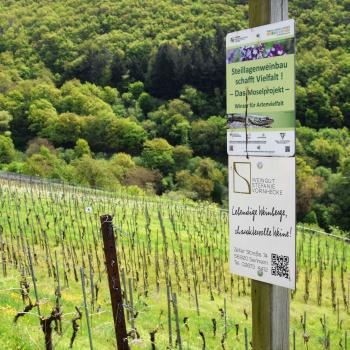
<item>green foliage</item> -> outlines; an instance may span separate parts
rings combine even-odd
[[[126,153],[116,153],[111,159],[111,161],[113,165],[119,166],[125,169],[130,169],[135,167],[136,166],[135,163],[130,155]]]
[[[177,169],[184,169],[188,167],[190,159],[192,158],[193,152],[188,146],[183,145],[179,145],[173,148],[173,156],[175,163],[176,170]]]
[[[155,105],[154,98],[146,92],[142,92],[139,97],[138,100],[139,105],[144,114],[146,115],[153,110]]]
[[[56,350],[66,350],[72,335],[71,323],[76,305],[83,303],[81,279],[75,278],[83,259],[86,263],[86,292],[88,297],[94,348],[104,350],[115,349],[113,319],[110,311],[110,299],[103,247],[98,231],[101,213],[113,212],[113,224],[122,258],[118,261],[119,267],[134,283],[134,309],[137,314],[136,324],[140,339],[130,342],[132,350],[152,348],[149,332],[160,323],[159,318],[167,308],[166,285],[168,278],[175,282],[178,295],[178,305],[184,349],[203,349],[203,339],[197,335],[200,328],[205,335],[206,349],[222,349],[221,333],[213,333],[213,319],[217,320],[217,325],[224,330],[223,306],[232,293],[232,300],[226,316],[228,326],[225,349],[244,349],[243,325],[251,334],[251,298],[248,281],[239,276],[229,274],[228,219],[227,213],[208,203],[194,203],[183,196],[183,192],[155,198],[147,195],[137,187],[123,188],[117,193],[41,183],[40,185],[13,180],[1,180],[1,208],[4,215],[0,215],[1,237],[3,242],[10,242],[17,227],[23,228],[22,236],[32,252],[41,314],[49,316],[56,303],[57,281],[54,281],[52,263],[48,264],[51,252],[55,266],[55,252],[65,249],[65,254],[57,254],[57,267],[62,277],[60,305],[64,313],[63,332],[59,336],[53,327],[53,342]],[[311,233],[299,227],[297,235],[296,257],[297,287],[291,299],[291,328],[295,330],[295,349],[306,349],[303,325],[300,321],[304,311],[307,316],[306,333],[312,335],[307,343],[309,350],[324,348],[324,329],[319,321],[325,317],[330,343],[337,344],[341,341],[344,349],[344,332],[349,329],[350,321],[346,306],[347,300],[347,282],[349,278],[349,246],[344,242],[323,234]],[[30,283],[29,295],[32,301],[36,299],[30,277],[23,275],[23,268],[6,262],[7,275],[1,276],[0,349],[14,349],[29,350],[45,348],[44,339],[35,308],[13,323],[14,315],[24,309],[19,281]],[[78,350],[89,349],[89,339],[83,317],[78,323],[86,331],[78,332],[73,347]],[[156,337],[156,349],[165,349],[169,346],[168,327],[159,327]],[[13,245],[3,251],[7,262],[15,255],[23,253],[20,237],[15,237]],[[197,277],[201,284],[200,294],[189,293],[187,288]],[[161,215],[165,231],[168,236],[168,257],[163,253],[167,248],[167,243],[161,237],[161,228],[158,215]],[[333,227],[331,232],[337,235],[345,235],[339,228]],[[188,329],[182,321],[186,316],[189,320]],[[12,213],[14,225],[8,217],[7,213]],[[90,293],[90,285],[99,293]],[[237,338],[235,324],[240,325]],[[143,178],[148,170],[139,172]],[[207,184],[200,180],[199,187]],[[145,268],[144,275],[137,272]],[[197,298],[199,315],[195,306]],[[100,269],[101,279],[96,275]],[[321,282],[324,288],[319,293]],[[293,349],[293,336],[290,340]],[[94,304],[96,312],[91,311]]]
[[[91,155],[91,151],[89,145],[87,141],[83,139],[78,139],[76,142],[74,149],[75,155],[79,158],[80,158],[84,155],[92,156]]]
[[[63,112],[71,112],[83,116],[87,115],[100,116],[114,116],[111,105],[104,101],[104,99],[108,99],[104,90],[96,85],[88,83],[86,84],[82,84],[77,80],[73,80],[65,83],[61,88],[62,97],[59,102],[59,110]],[[115,91],[116,95],[117,91]]]
[[[43,146],[48,149],[52,152],[54,152],[55,149],[53,145],[49,141],[48,139],[38,137],[33,139],[28,142],[28,146],[26,150],[25,154],[30,157],[32,155],[40,152],[40,148]]]
[[[349,89],[350,53],[349,48],[350,38],[347,17],[347,1],[333,1],[323,0],[315,2],[308,2],[302,1],[293,1],[290,5],[291,16],[297,19],[298,37],[297,44],[298,48],[297,73],[298,84],[297,93],[297,108],[298,116],[304,124],[316,128],[349,126],[350,117],[348,105]]]
[[[185,101],[190,104],[192,110],[197,117],[202,117],[206,118],[212,115],[218,114],[219,111],[221,115],[225,114],[222,104],[220,99],[215,93],[213,97],[189,85],[185,85],[180,95],[181,99]]]
[[[2,162],[3,163],[9,163],[15,159],[16,153],[13,142],[12,142],[11,138],[10,138],[6,136],[0,135],[0,166]]]
[[[39,9],[34,0],[5,1],[0,10],[0,135],[11,136],[16,149],[26,154],[16,153],[9,138],[1,139],[3,158],[7,169],[69,180],[78,183],[117,187],[120,183],[140,186],[159,193],[176,190],[192,198],[208,199],[223,203],[227,194],[225,92],[225,34],[247,27],[247,1],[147,1],[131,8],[128,0],[113,1],[109,0],[96,4],[82,0],[62,0],[41,2]],[[337,204],[332,202],[341,189],[345,163],[350,150],[350,30],[348,18],[349,0],[330,1],[326,0],[314,1],[296,0],[289,4],[289,16],[297,21],[296,90],[298,177],[298,218],[302,219],[312,210],[323,227],[338,223],[332,219],[347,215],[347,198]],[[92,165],[111,172],[111,181],[98,174],[90,179],[83,170],[72,176],[75,168],[85,169]],[[124,156],[114,155],[121,152],[136,157],[127,161],[130,166],[118,164]],[[49,150],[49,155],[39,150],[43,146]]]
[[[142,145],[146,138],[146,131],[137,123],[130,119],[118,118],[109,118],[87,117],[84,118],[83,133],[84,138],[86,139],[94,151],[117,152],[127,152],[132,154],[137,152],[141,149]]]
[[[176,173],[176,178],[178,187],[182,190],[187,190],[187,196],[193,199],[209,200],[209,199],[214,188],[214,184],[212,180],[203,178],[197,175],[193,175],[187,170],[183,170]]]
[[[134,100],[137,100],[144,91],[144,86],[143,82],[139,81],[134,83],[129,84],[128,90],[132,95]]]
[[[8,111],[0,111],[0,134],[2,133],[6,133],[7,131],[10,127],[10,123],[12,120],[13,119],[11,115]]]
[[[159,47],[155,56],[151,62],[149,75],[147,83],[150,88],[150,90],[155,96],[159,97],[170,98],[175,97],[178,95],[182,85],[183,63],[181,59],[181,50],[171,43],[164,43]]]
[[[313,156],[318,160],[321,165],[334,169],[338,166],[340,158],[344,152],[343,147],[337,143],[328,141],[328,140],[321,138],[316,138],[311,144]]]
[[[317,216],[315,212],[316,211],[310,211],[304,218],[303,222],[309,224],[314,225],[318,225]]]
[[[349,199],[350,193],[350,157],[345,157],[340,166],[340,172],[336,174],[331,175],[328,182],[327,191],[324,196],[323,201],[328,207],[329,219],[327,223],[331,225],[342,227],[346,230],[350,230],[350,219],[348,214],[350,209],[350,203]]]
[[[304,218],[310,211],[315,200],[319,198],[323,191],[323,183],[322,178],[313,175],[312,167],[306,163],[304,159],[297,157],[297,178],[296,191],[298,200],[297,203],[297,216],[299,220]]]
[[[36,134],[38,134],[53,120],[57,119],[57,112],[51,103],[51,102],[45,99],[40,99],[33,101],[30,106],[28,112],[29,130]]]
[[[23,162],[13,161],[12,162],[4,166],[3,169],[4,170],[8,172],[19,173],[19,174],[28,173],[27,167],[27,163]]]
[[[40,136],[45,137],[52,142],[57,145],[69,146],[74,144],[82,133],[82,124],[80,118],[74,113],[63,113],[58,116],[50,119],[49,119],[45,128],[40,132]]]
[[[94,159],[87,155],[83,155],[80,159],[73,161],[72,165],[74,168],[74,173],[76,178],[79,183],[89,186],[101,188],[105,188],[114,189],[118,188],[119,182],[118,177],[111,171],[110,164],[106,160],[102,159]]]
[[[133,121],[128,119],[111,119],[107,125],[106,136],[106,145],[105,149],[108,148],[113,151],[126,152],[133,154],[140,151],[142,145],[146,138],[146,133],[140,125]]]
[[[173,151],[173,147],[165,139],[159,138],[154,139],[146,141],[144,145],[144,148],[142,152],[142,159],[143,163],[146,167],[154,170],[158,170],[165,174],[169,173],[174,165]]]
[[[197,120],[192,123],[191,134],[191,144],[193,149],[196,154],[201,155],[207,155],[221,157],[225,155],[226,145],[226,119],[221,117],[217,117],[213,116],[206,120],[201,119]]]
[[[113,156],[110,161],[110,165],[112,173],[116,176],[121,183],[125,182],[127,178],[129,170],[135,169],[136,165],[132,158],[129,154],[125,153],[118,153],[114,155]]]
[[[136,166],[129,169],[126,174],[123,184],[129,186],[136,186],[144,189],[148,192],[157,193],[159,194],[159,190],[160,186],[159,184],[161,180],[161,176],[159,172],[142,167]]]
[[[47,147],[41,146],[39,153],[35,153],[28,158],[27,162],[26,173],[30,175],[39,176],[45,178],[50,178],[59,179],[72,182],[73,178],[72,168],[63,161],[56,156],[55,152],[50,151]]]
[[[189,140],[190,125],[189,120],[192,116],[192,112],[188,104],[178,99],[174,99],[176,100],[171,100],[168,104],[160,106],[157,111],[152,112],[148,115],[150,119],[156,123],[157,129],[157,136],[165,138],[172,144],[187,144]]]

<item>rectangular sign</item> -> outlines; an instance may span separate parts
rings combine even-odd
[[[230,251],[230,271],[235,274],[272,284],[288,288],[295,289],[295,263],[296,227],[295,222],[296,218],[295,199],[295,157],[249,157],[229,156],[229,229]]]
[[[290,157],[295,155],[295,24],[293,19],[285,21],[231,33],[226,36],[226,65],[228,129],[227,134],[227,151],[229,155],[283,156]]]

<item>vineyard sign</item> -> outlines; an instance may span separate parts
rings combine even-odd
[[[226,40],[226,64],[228,128],[227,135],[227,150],[229,155],[281,156],[288,157],[295,155],[295,28],[294,19],[280,22],[227,34]]]
[[[229,179],[230,267],[231,272],[242,276],[288,288],[295,289],[295,204],[295,158],[282,157],[257,157],[229,156]]]

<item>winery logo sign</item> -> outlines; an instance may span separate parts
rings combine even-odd
[[[251,184],[251,163],[249,162],[234,162],[233,165],[233,190],[235,193],[250,194],[251,194],[252,185]]]
[[[252,157],[248,159],[244,156],[229,156],[229,227],[230,249],[230,268],[231,272],[242,276],[293,289],[295,289],[295,161],[294,157]]]

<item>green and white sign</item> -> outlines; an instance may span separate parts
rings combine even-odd
[[[295,27],[294,19],[228,34],[226,38],[226,65],[228,130],[227,135],[227,150],[229,155],[287,156],[294,156],[295,152]]]

